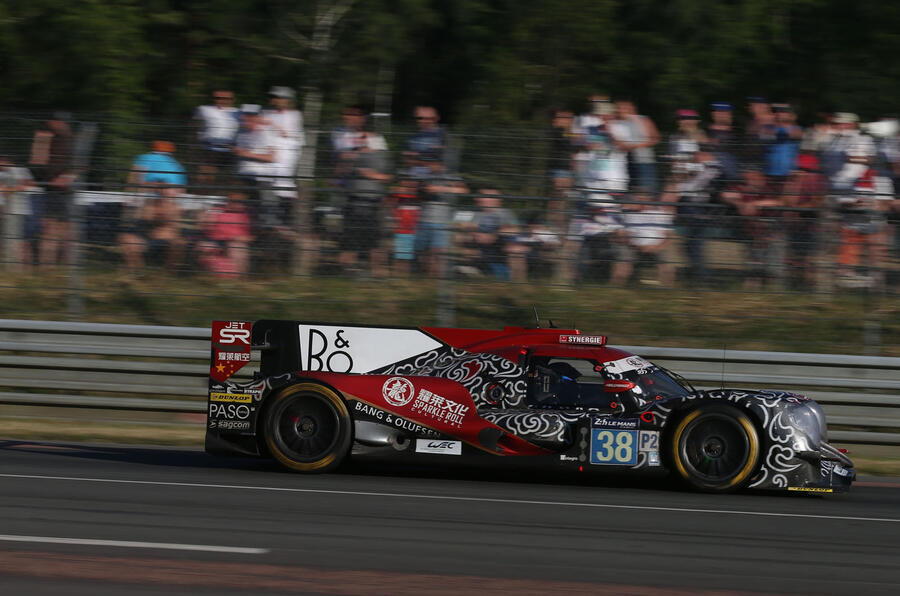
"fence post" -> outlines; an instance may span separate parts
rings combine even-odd
[[[437,324],[444,327],[455,327],[455,283],[454,279],[456,254],[452,223],[457,204],[456,194],[447,193],[447,208],[444,212],[444,220],[440,223],[448,238],[447,246],[443,255],[439,257],[438,269]]]
[[[79,203],[77,199],[79,192],[72,192],[72,227],[69,231],[69,248],[68,263],[69,267],[67,296],[66,297],[67,309],[70,319],[79,320],[84,318],[84,288],[83,265],[83,254],[82,245],[85,239],[84,228],[84,206]]]
[[[21,230],[16,230],[19,219],[16,213],[15,205],[23,198],[23,194],[15,191],[3,193],[4,204],[3,207],[3,249],[4,269],[11,271],[18,269],[19,265],[16,261],[16,242],[21,236]]]

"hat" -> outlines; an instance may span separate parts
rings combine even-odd
[[[677,119],[699,119],[699,115],[695,110],[689,109],[680,109],[676,111],[676,115]]]
[[[269,91],[269,96],[293,100],[296,96],[294,90],[288,87],[284,86],[272,86]]]
[[[816,155],[807,153],[798,155],[796,165],[798,169],[809,171],[818,171],[820,167],[819,159]]]
[[[156,152],[167,153],[175,153],[175,146],[172,142],[168,141],[161,140],[157,140],[152,142],[151,147],[152,151]]]
[[[728,102],[715,102],[710,105],[712,111],[733,111],[733,106]]]
[[[838,112],[834,114],[832,121],[838,124],[850,124],[857,123],[859,120],[858,116],[854,113],[846,112]]]
[[[249,115],[256,115],[260,114],[261,110],[260,106],[256,104],[243,104],[241,107],[241,113]]]
[[[773,112],[790,112],[790,105],[785,103],[774,103],[770,106]]]
[[[747,97],[747,102],[750,103],[768,103],[767,99],[765,97],[761,96],[751,96]]]

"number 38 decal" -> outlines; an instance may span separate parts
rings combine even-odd
[[[591,455],[590,460],[591,464],[633,465],[637,463],[637,430],[604,430],[593,429],[591,439]]]

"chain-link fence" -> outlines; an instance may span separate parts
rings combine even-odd
[[[201,325],[215,316],[255,318],[270,316],[400,324],[497,325],[553,322],[611,334],[615,341],[810,351],[896,353],[900,267],[892,171],[875,153],[857,157],[850,150],[834,172],[821,150],[802,151],[787,175],[773,175],[748,156],[760,148],[699,143],[689,151],[674,151],[675,143],[659,143],[649,158],[600,139],[583,139],[557,131],[406,129],[372,132],[350,120],[288,139],[278,137],[271,115],[245,114],[229,144],[218,144],[193,122],[109,122],[90,118],[70,122],[70,184],[53,184],[46,176],[54,150],[42,147],[35,132],[47,129],[43,116],[3,115],[0,146],[4,155],[2,261],[6,274],[4,316]]]

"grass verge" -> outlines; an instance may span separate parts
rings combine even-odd
[[[738,284],[711,289],[684,288],[669,290],[651,286],[616,288],[600,284],[587,284],[574,288],[539,281],[522,285],[496,281],[472,280],[441,284],[436,280],[404,278],[358,279],[319,277],[237,280],[202,276],[178,277],[151,270],[136,280],[115,271],[88,270],[82,283],[83,312],[78,319],[96,322],[200,326],[208,326],[211,319],[254,319],[271,318],[348,322],[389,325],[437,325],[439,309],[453,312],[456,326],[497,328],[506,325],[534,325],[536,307],[544,325],[549,318],[559,326],[576,326],[587,332],[609,334],[612,343],[715,348],[836,353],[873,353],[900,356],[900,301],[888,296],[743,292]],[[70,281],[61,271],[54,275],[28,276],[11,274],[0,287],[3,317],[54,320],[69,320]]]

